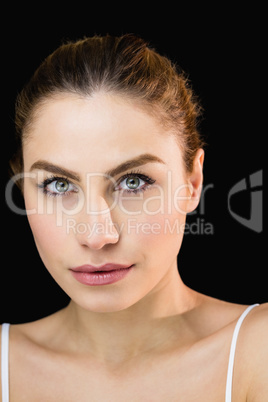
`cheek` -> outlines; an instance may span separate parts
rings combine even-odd
[[[134,248],[137,248],[143,252],[147,257],[156,260],[160,258],[176,258],[182,242],[184,232],[185,220],[185,214],[180,214],[173,210],[171,213],[160,213],[152,215],[144,214],[134,217],[128,217],[124,222],[124,229],[123,233],[124,237],[128,239],[128,244],[132,244]]]
[[[51,262],[56,262],[61,259],[61,257],[66,249],[67,246],[66,241],[66,231],[64,227],[57,227],[55,224],[55,218],[54,216],[36,214],[28,216],[28,220],[32,231],[35,242],[41,258],[48,269],[52,265]]]
[[[172,182],[171,188],[162,187],[155,187],[152,191],[133,198],[125,199],[121,202],[120,209],[120,217],[123,221],[124,235],[129,237],[131,242],[136,242],[146,249],[150,247],[154,247],[154,254],[158,254],[161,249],[167,254],[172,250],[178,254],[183,237],[185,226],[187,207],[189,196],[188,188],[184,184],[176,187]]]
[[[41,258],[47,268],[51,266],[51,262],[57,261],[64,252],[68,246],[68,241],[66,228],[62,223],[62,214],[56,212],[61,210],[57,208],[56,201],[52,198],[46,198],[40,193],[33,190],[30,185],[26,181],[24,194],[25,200],[25,206],[27,211],[27,215],[34,239]]]

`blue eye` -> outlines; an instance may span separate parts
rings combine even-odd
[[[67,179],[58,177],[51,177],[53,178],[46,179],[42,184],[38,186],[42,189],[45,194],[53,196],[62,196],[67,195],[71,193],[76,192],[78,191],[76,187]]]
[[[64,193],[67,192],[70,186],[69,182],[66,180],[55,180],[57,181],[53,181],[51,184],[47,185],[47,189],[49,189],[49,191],[54,192]]]
[[[142,174],[133,173],[129,173],[120,178],[116,187],[115,190],[120,191],[125,191],[136,194],[137,193],[145,190],[156,181],[154,180],[149,177]]]

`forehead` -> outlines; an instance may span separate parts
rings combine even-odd
[[[68,94],[49,99],[38,108],[24,145],[24,152],[26,159],[45,159],[65,165],[70,165],[77,170],[77,162],[87,161],[87,165],[92,165],[99,170],[104,166],[108,168],[123,160],[135,157],[142,153],[154,153],[163,159],[173,160],[174,156],[177,161],[181,159],[179,146],[175,137],[171,132],[165,131],[159,122],[139,105],[114,95],[98,94],[92,97],[79,97],[75,95]]]

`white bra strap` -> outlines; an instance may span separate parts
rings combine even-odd
[[[2,402],[9,402],[9,330],[10,324],[6,323],[2,324],[2,330],[1,351],[1,372],[2,398]]]
[[[234,361],[236,348],[237,340],[240,329],[241,326],[245,318],[250,311],[255,307],[259,305],[260,304],[255,304],[250,306],[243,312],[243,313],[238,320],[233,334],[230,352],[229,359],[226,387],[225,402],[231,402],[232,400],[232,383],[233,375]]]

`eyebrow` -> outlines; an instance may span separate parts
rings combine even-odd
[[[155,163],[160,163],[165,164],[165,162],[157,156],[150,154],[146,153],[138,156],[132,159],[126,161],[120,164],[116,167],[113,169],[109,170],[104,174],[110,177],[113,177],[127,170],[135,168],[145,164],[154,162]]]
[[[35,170],[35,169],[47,171],[58,175],[67,177],[78,182],[80,182],[80,177],[75,172],[66,169],[57,165],[55,165],[47,161],[41,160],[40,160],[36,162],[31,166],[30,171]]]
[[[147,153],[138,156],[132,159],[126,161],[120,164],[116,167],[112,169],[105,172],[104,174],[106,178],[113,177],[127,170],[135,168],[148,163],[159,163],[166,164],[163,160],[157,156]],[[76,173],[72,171],[51,163],[47,161],[43,160],[39,160],[31,166],[30,171],[35,169],[48,171],[48,172],[67,177],[75,181],[80,182],[81,180],[80,176]]]

